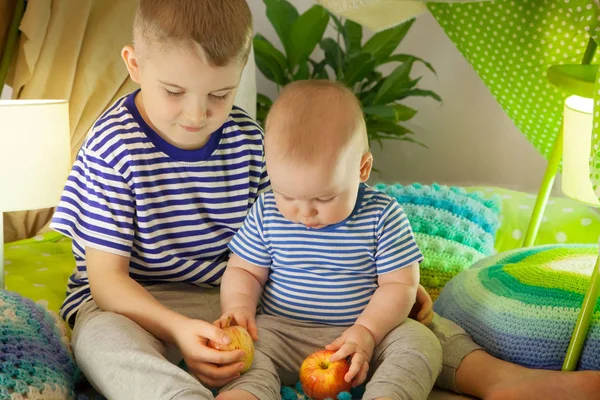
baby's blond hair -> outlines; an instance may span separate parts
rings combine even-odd
[[[267,117],[265,127],[265,151],[280,158],[305,163],[327,160],[333,161],[357,140],[363,153],[368,151],[368,139],[361,104],[353,92],[339,82],[324,80],[304,80],[294,82],[286,86],[272,106]]]
[[[211,65],[220,67],[236,61],[244,65],[248,58],[252,37],[252,16],[246,0],[139,0],[133,27],[133,36],[134,48],[142,43],[146,44],[167,46],[175,44],[181,44],[199,47],[199,52]]]

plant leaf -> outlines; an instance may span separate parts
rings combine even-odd
[[[276,48],[263,36],[259,34],[256,34],[253,41],[253,45],[255,49],[255,52],[259,52],[270,55],[276,60],[280,67],[283,73],[285,73],[287,66],[287,62],[284,54]]]
[[[256,40],[255,43],[255,61],[257,66],[266,78],[276,83],[281,86],[283,86],[289,82],[289,79],[286,77],[285,72],[282,68],[274,55],[265,48],[269,46],[264,41]]]
[[[385,80],[377,92],[377,94],[374,100],[374,104],[386,104],[394,100],[400,99],[398,94],[405,92],[411,81],[410,78],[410,73],[413,65],[411,59],[396,68]]]
[[[266,15],[274,28],[283,46],[288,57],[293,50],[290,48],[292,44],[289,38],[291,28],[298,18],[299,16],[297,9],[290,3],[286,0],[264,0],[266,7]]]
[[[407,121],[411,119],[417,114],[417,110],[402,104],[393,104],[392,106],[395,110],[397,115],[397,119],[400,121]]]
[[[308,59],[323,36],[329,20],[329,15],[325,9],[321,6],[315,5],[303,14],[298,17],[291,27],[290,34],[290,40],[291,44],[290,48],[292,52],[288,54],[288,64],[291,70],[297,65],[308,60]]]
[[[343,67],[344,54],[342,49],[336,41],[330,38],[326,38],[320,42],[320,46],[323,50],[325,54],[325,58],[326,64],[330,66],[335,72],[338,79],[340,81],[344,74]]]
[[[368,53],[359,53],[359,54],[349,59],[347,59],[347,63],[343,79],[344,83],[350,87],[352,87],[357,83],[363,80],[368,74],[372,72],[376,65],[376,62],[372,55]]]
[[[400,100],[408,97],[415,96],[426,97],[430,97],[438,101],[438,102],[442,102],[442,100],[440,96],[436,93],[432,91],[428,90],[418,89],[409,89],[400,93],[396,99],[396,100]]]
[[[257,120],[264,128],[264,123],[270,109],[272,105],[272,100],[264,94],[258,93],[257,96]]]
[[[363,107],[363,111],[366,115],[370,115],[378,117],[385,119],[390,119],[397,123],[397,113],[395,109],[391,106],[383,105],[373,106]]]
[[[308,61],[304,61],[300,63],[296,72],[294,75],[294,81],[300,80],[304,80],[309,79],[309,70]]]
[[[411,19],[395,27],[378,33],[371,37],[365,44],[362,51],[371,53],[378,63],[378,65],[385,62],[388,58],[395,50],[403,39],[416,19]]]
[[[410,59],[414,61],[420,62],[424,64],[429,70],[437,76],[437,73],[432,64],[418,57],[406,54],[395,54],[391,56],[385,61],[385,63],[392,62],[406,62]]]
[[[392,121],[386,120],[376,120],[372,119],[367,122],[367,127],[368,131],[376,132],[380,137],[382,133],[388,136],[398,137],[402,137],[413,132],[407,128]]]
[[[344,23],[343,29],[342,33],[345,41],[346,53],[351,56],[360,52],[362,44],[363,30],[361,25],[353,21],[347,19]]]
[[[323,60],[318,63],[310,59],[309,60],[313,67],[313,70],[309,77],[312,79],[329,79],[329,75],[325,67],[327,66],[326,60]]]

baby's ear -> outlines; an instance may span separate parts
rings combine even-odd
[[[362,156],[361,160],[360,169],[360,178],[361,182],[365,182],[369,179],[373,164],[373,157],[371,152],[367,152]]]

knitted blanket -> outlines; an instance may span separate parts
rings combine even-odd
[[[559,370],[562,365],[578,314],[598,253],[596,245],[549,245],[502,253],[482,260],[471,268],[462,272],[447,284],[434,306],[436,312],[462,326],[474,340],[491,354],[501,359],[529,367]],[[588,336],[583,349],[578,370],[600,370],[600,302],[595,308]]]
[[[80,378],[80,372],[76,366],[69,347],[68,331],[63,321],[54,313],[48,311],[36,303],[13,292],[0,291],[0,400],[42,399],[47,400],[62,400],[74,397],[74,383]]]

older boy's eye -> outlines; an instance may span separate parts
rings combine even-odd
[[[170,96],[174,97],[178,97],[183,95],[185,93],[181,92],[174,92],[167,89],[165,89],[167,94]]]
[[[209,95],[214,99],[220,101],[222,101],[228,98],[229,93],[227,93],[221,96],[215,95],[213,94]]]

